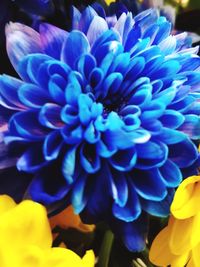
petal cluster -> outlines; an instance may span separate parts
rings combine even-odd
[[[152,246],[150,250],[150,260],[155,264],[159,266],[168,266],[181,267],[185,266],[190,267],[198,267],[200,264],[199,256],[200,248],[200,210],[198,205],[200,196],[200,176],[191,176],[183,181],[178,188],[171,206],[171,210],[172,214],[169,220],[168,224],[158,235],[153,242]]]
[[[131,13],[123,13],[118,20],[109,20],[105,17],[98,15],[90,6],[81,13],[73,8],[73,29],[70,33],[47,24],[41,24],[40,33],[20,24],[10,24],[7,28],[7,41],[8,54],[21,79],[4,75],[0,76],[0,89],[1,105],[12,112],[4,138],[5,144],[17,145],[19,156],[17,163],[18,170],[33,174],[34,177],[28,189],[29,194],[34,200],[48,205],[65,201],[72,204],[76,213],[80,213],[85,222],[92,223],[106,219],[122,235],[127,246],[132,250],[142,250],[145,244],[146,224],[146,213],[158,216],[167,216],[174,192],[174,188],[178,186],[182,179],[182,170],[192,166],[198,159],[197,143],[200,136],[199,102],[200,66],[200,59],[197,55],[198,48],[188,48],[187,34],[171,35],[171,24],[163,17],[159,17],[155,10],[147,10],[133,18]]]
[[[94,255],[92,251],[88,251],[82,259],[72,251],[64,248],[51,248],[52,242],[52,237],[50,228],[45,208],[41,205],[30,200],[26,200],[17,205],[11,198],[3,194],[0,198],[0,229],[1,233],[0,246],[0,261],[2,266],[6,267],[10,267],[14,266],[19,267],[32,267],[47,266],[58,267],[65,266],[88,267],[94,266]]]

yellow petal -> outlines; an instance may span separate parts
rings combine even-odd
[[[17,267],[16,262],[18,263],[19,261],[19,267],[38,267],[43,266],[45,260],[44,251],[38,247],[34,246],[26,246],[20,250],[16,251],[17,253],[18,254],[14,257],[12,257],[13,259],[12,265],[8,266],[10,267],[14,266]]]
[[[1,195],[0,198],[0,216],[4,213],[8,211],[16,206],[16,204],[12,198],[6,195]]]
[[[199,242],[197,246],[193,248],[191,255],[191,260],[190,265],[186,266],[189,267],[190,267],[191,264],[191,267],[199,267],[200,265],[200,244]]]
[[[175,255],[171,250],[169,244],[169,237],[170,237],[174,222],[174,220],[171,216],[168,226],[161,230],[162,231],[158,234],[154,240],[150,249],[149,256],[150,261],[155,265],[164,267],[169,265],[172,267],[183,267],[187,263],[189,256],[189,251],[186,251],[186,252],[179,255]]]
[[[185,252],[187,253],[181,254],[183,255],[175,256],[175,254],[173,258],[170,266],[173,267],[182,267],[186,266],[187,263],[189,259],[190,252]]]
[[[53,248],[49,250],[45,257],[46,259],[45,263],[45,267],[67,267],[65,266],[74,267],[82,267],[81,263],[81,259],[77,254],[70,250],[62,248]]]
[[[115,2],[115,0],[105,0],[105,1],[108,6],[113,2]]]
[[[48,248],[51,246],[52,240],[51,232],[49,224],[47,217],[45,208],[41,205],[32,201],[27,200],[22,202],[14,208],[0,216],[0,231],[1,235],[0,242],[0,250],[4,246],[8,246],[13,248],[18,247],[22,247],[26,244],[27,245],[33,245],[38,246],[41,248]]]
[[[8,196],[1,196],[0,199],[0,222],[0,230],[1,234],[0,243],[0,266],[5,267],[64,267],[68,266],[75,267],[94,267],[94,256],[93,252],[88,252],[84,258],[82,259],[72,251],[65,248],[51,248],[52,240],[51,230],[47,216],[46,209],[41,205],[29,200],[24,201],[17,205]]]
[[[55,226],[59,226],[64,229],[71,228],[75,228],[83,232],[90,232],[94,230],[95,226],[93,225],[91,225],[83,224],[79,216],[75,214],[72,206],[70,206],[64,210],[60,213],[54,216],[49,219],[52,230]]]
[[[194,247],[200,242],[200,213],[195,216],[184,220],[182,220],[174,219],[169,238],[169,247],[173,254],[177,255],[181,255],[192,249]]]
[[[168,226],[161,230],[161,231],[156,237],[153,242],[149,252],[149,258],[152,263],[158,266],[165,266],[169,265],[172,262],[173,256],[169,248],[168,239],[170,232],[170,226],[169,228]]]
[[[171,211],[174,217],[178,219],[185,219],[193,216],[199,212],[200,212],[200,205],[199,207],[200,199],[200,176],[191,176],[183,181],[178,188],[175,194],[174,199],[171,206]]]
[[[92,250],[89,250],[89,252],[88,250],[82,259],[82,267],[94,267],[95,261],[95,256]]]

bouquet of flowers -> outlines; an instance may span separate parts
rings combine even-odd
[[[0,5],[3,11],[0,20],[2,27],[1,37],[0,114],[0,144],[1,148],[0,165],[0,266],[5,267],[68,267],[118,267],[145,266],[200,267],[200,209],[198,205],[200,198],[199,151],[200,129],[200,59],[198,55],[198,36],[185,31],[184,25],[175,23],[180,19],[191,16],[191,11],[186,10],[184,4],[144,1],[123,0],[114,2],[53,1],[16,1],[12,2],[4,0]]]

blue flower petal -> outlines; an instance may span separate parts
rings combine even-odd
[[[61,172],[55,171],[57,170],[56,166],[53,165],[52,167],[48,166],[42,170],[35,176],[30,185],[28,191],[32,199],[37,202],[41,203],[45,203],[46,206],[57,202],[65,198],[70,189],[70,187],[66,182],[60,173]],[[56,181],[55,177],[57,177]]]
[[[38,84],[38,71],[40,66],[45,62],[52,59],[50,56],[44,54],[40,54],[36,53],[34,54],[30,54],[23,58],[19,63],[18,67],[18,71],[23,80],[27,82],[32,82],[36,84]]]
[[[83,130],[82,126],[78,126],[74,128],[75,127],[71,127],[67,125],[65,126],[61,129],[61,133],[63,137],[65,142],[70,145],[79,144],[83,137]]]
[[[42,147],[41,143],[37,143],[39,144],[34,144],[34,146],[32,146],[21,156],[17,162],[17,168],[18,170],[30,173],[34,173],[39,170],[46,165],[47,165],[47,163],[45,159],[42,151]]]
[[[141,213],[141,208],[138,196],[132,184],[129,184],[128,191],[128,195],[129,193],[128,199],[125,205],[126,206],[121,207],[116,203],[114,201],[112,208],[113,215],[117,218],[126,222],[130,222],[136,220],[139,216]],[[134,207],[133,205],[134,202]]]
[[[87,142],[91,144],[93,144],[99,141],[100,139],[100,132],[96,130],[93,123],[90,123],[86,129],[84,133],[84,137]]]
[[[57,159],[58,157],[63,144],[63,140],[61,136],[59,131],[57,130],[58,131],[53,131],[49,134],[47,136],[43,144],[43,152],[45,160],[49,161]]]
[[[163,164],[166,160],[168,155],[168,149],[166,145],[164,143],[152,141],[147,141],[149,142],[138,144],[136,146],[137,155],[138,159],[136,165],[137,168],[145,170],[146,169],[150,169],[155,167],[159,167],[163,165]]]
[[[114,31],[111,29],[112,30],[108,30],[101,35],[95,42],[92,47],[91,52],[91,54],[95,55],[96,51],[99,49],[105,44],[112,41],[118,41],[120,40],[120,36]]]
[[[174,195],[174,191],[173,189],[169,189],[167,194],[165,198],[162,200],[158,201],[154,201],[142,199],[141,198],[141,202],[143,210],[144,210],[150,214],[154,216],[162,217],[166,217],[169,216],[170,212],[170,207],[173,200]]]
[[[180,170],[176,164],[172,161],[168,159],[169,160],[166,160],[165,164],[159,168],[159,170],[163,178],[164,182],[167,187],[171,187],[173,188],[178,187],[182,180],[182,174]]]
[[[147,171],[133,170],[130,173],[130,178],[132,178],[133,183],[135,187],[136,192],[143,198],[149,200],[159,201],[163,199],[164,199],[167,194],[167,190],[162,176],[157,168],[155,168]]]
[[[199,116],[190,114],[192,115],[185,115],[185,119],[183,123],[179,128],[178,130],[183,132],[193,140],[197,140],[200,139],[200,120]]]
[[[118,236],[123,239],[123,241],[128,250],[133,251],[135,252],[144,250],[148,229],[148,222],[147,215],[143,214],[136,220],[128,223],[121,220],[113,219],[111,220],[110,225],[111,223],[111,228],[116,234]]]
[[[77,70],[87,79],[89,79],[90,74],[92,71],[96,66],[96,60],[92,55],[88,54],[83,54],[85,55],[82,55],[79,59],[77,63]]]
[[[184,115],[181,114],[181,113],[174,110],[165,110],[163,114],[161,118],[160,116],[160,121],[162,122],[163,126],[171,129],[175,129],[179,127],[184,121]]]
[[[112,168],[110,171],[111,171],[111,178],[110,176],[111,184],[111,189],[112,195],[114,202],[115,203],[120,207],[124,207],[128,200],[129,194],[128,185],[126,176],[123,172],[119,172]]]
[[[76,158],[77,148],[75,147],[70,147],[72,148],[68,148],[66,153],[65,154],[62,164],[62,172],[65,179],[68,183],[69,184],[73,183],[74,176],[75,170]]]
[[[94,9],[90,6],[88,6],[82,13],[80,18],[79,25],[79,30],[86,34],[91,23],[94,17],[98,15]]]
[[[0,78],[0,89],[1,87],[0,94],[0,101],[1,105],[7,108],[17,110],[21,110],[25,109],[25,107],[23,103],[20,100],[18,96],[18,93],[19,89],[23,84],[23,82],[22,81],[7,75],[1,75]]]
[[[62,30],[59,28],[49,24],[45,23],[41,23],[40,26],[40,33],[42,46],[46,54],[47,54],[53,57],[53,58],[60,59],[62,46],[65,39],[67,38],[68,34],[66,31]]]
[[[190,166],[195,162],[198,157],[198,152],[197,148],[194,143],[187,138],[182,141],[176,144],[170,145],[169,148],[169,158],[181,168],[189,167]]]
[[[39,112],[30,110],[28,111],[21,112],[14,114],[9,123],[12,124],[14,124],[19,136],[29,139],[31,141],[36,141],[43,140],[47,132],[45,128],[39,124],[38,119],[38,113]]]
[[[94,16],[94,17],[91,23],[87,32],[87,37],[89,42],[92,48],[93,43],[107,30],[108,30],[108,26],[106,20],[98,16]]]
[[[99,65],[100,63],[101,65],[102,60],[110,53],[116,56],[122,53],[123,51],[123,47],[121,43],[117,41],[110,41],[103,44],[97,48],[94,54],[95,57]]]
[[[67,39],[66,40],[63,45],[61,55],[61,59],[66,63],[73,68],[75,67],[76,62],[81,55],[89,52],[90,48],[90,46],[88,41],[86,37],[82,32],[74,30],[75,31],[70,32]],[[73,48],[76,47],[76,49]],[[70,54],[69,52],[70,50]]]
[[[23,85],[22,85],[19,90],[18,93],[19,98],[23,104],[29,107],[30,108],[39,108],[47,102],[51,101],[50,100],[50,97],[48,93],[48,92],[33,84],[29,84],[27,83]],[[38,97],[39,96],[41,97]]]
[[[33,29],[32,28],[20,23],[10,23],[6,28],[7,50],[8,56],[13,66],[22,78],[27,75],[24,69],[19,66],[24,57],[25,57],[30,54],[38,53],[42,53],[42,50],[40,36],[38,32]]]
[[[42,125],[51,129],[58,129],[64,126],[64,125],[60,117],[61,108],[60,106],[55,104],[47,103],[41,108],[39,114],[38,119],[41,125]]]
[[[135,165],[136,164],[137,156],[136,150],[134,146],[133,147],[125,150],[119,150],[111,157],[109,161],[113,168],[114,168],[119,171],[123,171],[122,172],[131,170]]]
[[[73,187],[72,193],[71,196],[71,200],[74,210],[75,213],[78,214],[85,208],[87,201],[88,200],[84,191],[85,191],[87,179],[88,179],[88,175],[85,173],[80,173],[82,174],[78,177],[77,178]]]
[[[186,135],[184,133],[177,130],[172,129],[164,127],[163,127],[161,132],[158,138],[163,142],[167,144],[168,145],[170,145],[178,143],[186,139]]]
[[[97,172],[100,168],[101,166],[101,162],[99,156],[96,152],[95,147],[86,143],[86,144],[81,146],[80,151],[80,161],[82,166],[87,173],[93,173]]]

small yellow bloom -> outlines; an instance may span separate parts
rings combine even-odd
[[[173,267],[199,267],[200,265],[200,208],[199,204],[200,198],[200,176],[191,176],[183,181],[180,185],[175,194],[173,202],[171,206],[171,215],[167,226],[157,235],[152,244],[149,255],[150,260],[156,265],[165,267],[169,265]]]
[[[92,251],[88,251],[82,259],[72,251],[64,248],[52,248],[52,237],[51,230],[45,208],[41,205],[30,200],[26,200],[17,205],[10,197],[2,195],[4,196],[0,196],[0,231],[1,235],[0,242],[0,266],[5,267],[70,267],[94,267],[94,255]]]
[[[115,0],[105,0],[106,4],[109,6],[111,3],[117,1]]]

